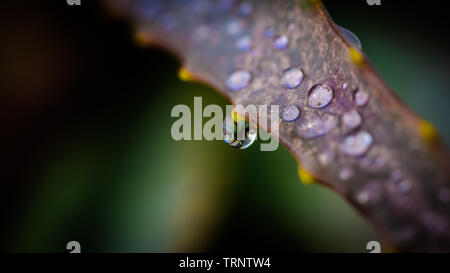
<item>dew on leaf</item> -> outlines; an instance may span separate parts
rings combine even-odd
[[[226,86],[232,91],[238,91],[246,87],[249,83],[251,79],[251,73],[246,70],[236,70],[229,75],[226,81]]]
[[[275,48],[281,50],[286,49],[287,46],[289,41],[287,37],[284,35],[280,35],[275,38],[274,43]]]
[[[249,50],[250,50],[251,46],[252,40],[250,36],[246,35],[238,39],[235,44],[236,48],[241,51],[245,52]]]
[[[354,100],[357,106],[362,106],[366,104],[369,98],[369,93],[366,91],[362,90],[358,90],[355,94],[354,96]]]
[[[282,111],[282,119],[287,122],[291,122],[296,120],[299,116],[300,115],[300,111],[298,107],[294,105],[287,105],[289,106],[285,106]]]
[[[342,119],[343,125],[347,128],[352,129],[357,127],[361,125],[362,119],[359,113],[355,110],[350,110],[342,115]]]
[[[309,117],[305,117],[303,121],[297,125],[299,135],[308,139],[319,137],[324,135],[329,132],[336,127],[337,123],[336,117],[332,115],[318,116],[313,115],[309,115]]]
[[[368,151],[371,146],[373,142],[373,138],[371,134],[365,131],[360,131],[356,133],[348,136],[344,139],[344,140],[342,144],[343,151],[348,155],[357,157],[363,155]]]
[[[325,107],[330,103],[332,99],[334,94],[333,89],[329,86],[325,84],[317,84],[310,89],[307,100],[309,106],[313,108],[321,108]]]
[[[303,73],[300,68],[295,67],[294,67],[287,69],[283,74],[282,79],[283,85],[287,88],[291,89],[295,88],[299,86],[303,78]]]

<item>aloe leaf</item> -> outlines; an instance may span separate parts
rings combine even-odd
[[[264,0],[260,1],[155,0],[143,1],[108,0],[111,10],[127,18],[135,28],[138,41],[164,47],[181,59],[183,65],[182,76],[186,79],[198,80],[214,87],[234,104],[251,105],[280,105],[281,109],[294,106],[299,110],[297,116],[280,117],[279,141],[287,147],[299,162],[299,173],[304,183],[315,181],[330,188],[349,202],[374,225],[382,237],[399,251],[450,251],[450,172],[448,154],[438,134],[432,125],[417,115],[403,103],[380,77],[360,48],[359,40],[335,24],[320,1],[295,0],[277,1]]]

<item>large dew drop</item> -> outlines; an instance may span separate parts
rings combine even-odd
[[[348,155],[358,157],[356,156],[361,156],[365,154],[369,149],[373,142],[373,138],[371,134],[365,131],[360,131],[352,135],[347,136],[344,140],[342,144],[343,151]]]
[[[303,78],[303,73],[300,69],[296,67],[293,67],[286,70],[283,75],[282,78],[283,85],[287,88],[291,89],[295,88],[299,86]]]
[[[318,84],[314,86],[313,86],[309,92],[307,102],[310,107],[315,108],[321,108],[325,107],[330,103],[332,99],[334,94],[333,89],[329,86],[325,84]]]
[[[249,83],[251,79],[251,73],[246,70],[236,70],[229,75],[226,81],[226,86],[232,91],[238,91],[246,87]]]
[[[247,148],[253,144],[256,139],[257,135],[257,130],[251,126],[248,122],[244,120],[240,120],[236,123],[231,117],[226,117],[223,123],[223,127],[224,141],[230,145],[235,148],[243,149]]]

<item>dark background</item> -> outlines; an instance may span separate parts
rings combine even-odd
[[[108,14],[99,1],[83,1],[80,7],[71,7],[62,1],[3,1],[0,5],[0,111],[1,139],[0,242],[2,251],[65,251],[65,243],[71,240],[81,241],[83,251],[113,251],[117,252],[243,250],[300,251],[365,251],[365,242],[377,238],[371,227],[345,203],[329,191],[316,186],[304,187],[297,178],[295,162],[284,148],[274,155],[261,155],[258,150],[235,151],[221,143],[177,143],[168,138],[171,123],[170,108],[177,104],[193,104],[193,96],[203,96],[205,104],[214,103],[224,106],[228,102],[208,87],[179,81],[176,76],[180,64],[163,50],[138,46],[133,40],[133,28],[127,23]],[[353,31],[362,41],[363,49],[386,80],[413,109],[436,125],[446,142],[450,144],[450,127],[447,120],[449,103],[449,21],[444,2],[382,0],[382,6],[368,6],[365,0],[330,1],[324,3],[335,22]],[[274,159],[282,165],[272,168]],[[195,160],[194,153],[204,158]],[[231,161],[241,163],[237,168]]]

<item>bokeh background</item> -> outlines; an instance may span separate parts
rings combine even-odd
[[[365,252],[366,242],[379,239],[372,227],[342,199],[327,189],[316,185],[305,186],[298,180],[295,160],[283,146],[275,152],[260,152],[257,144],[246,150],[236,150],[221,141],[174,141],[170,136],[170,128],[175,119],[170,117],[172,106],[179,104],[193,105],[193,96],[203,96],[203,104],[227,105],[228,101],[212,89],[201,84],[181,82],[176,76],[180,63],[162,49],[141,47],[133,41],[133,29],[127,22],[110,16],[98,1],[83,1],[80,7],[71,7],[62,1],[3,1],[0,5],[0,130],[1,134],[0,151],[1,160],[0,187],[1,251],[28,252],[65,252],[66,243],[73,240],[80,241],[83,252],[171,252],[228,251]],[[445,9],[435,2],[382,0],[382,6],[368,6],[365,0],[343,1],[326,0],[325,4],[334,20],[340,25],[353,31],[362,41],[363,49],[384,78],[415,111],[436,125],[446,143],[450,143],[450,126],[448,120],[450,76],[449,23]]]

